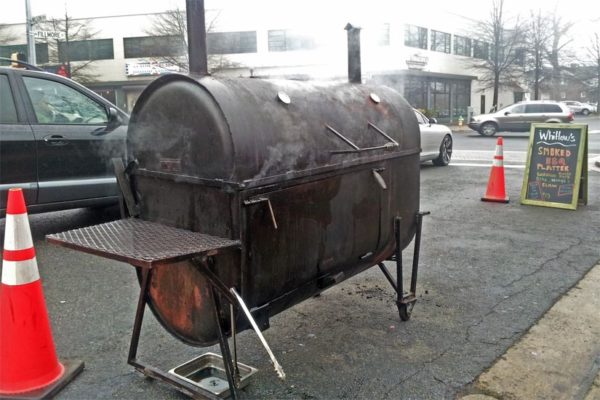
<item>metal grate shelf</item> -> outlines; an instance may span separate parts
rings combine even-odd
[[[155,264],[173,262],[200,255],[214,255],[227,249],[240,249],[240,241],[227,239],[171,227],[157,223],[129,218],[55,234],[47,235],[48,242],[111,259],[125,262],[138,267],[151,267]]]

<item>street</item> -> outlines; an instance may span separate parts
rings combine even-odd
[[[264,335],[288,376],[284,383],[277,378],[267,355],[253,331],[245,331],[238,336],[239,361],[260,369],[242,394],[243,399],[453,399],[499,357],[600,259],[598,242],[600,231],[600,171],[591,167],[589,174],[589,204],[574,211],[519,205],[528,141],[528,133],[503,133],[506,159],[506,186],[510,204],[485,203],[480,200],[486,188],[496,140],[466,131],[455,134],[453,159],[449,167],[434,167],[428,164],[421,166],[421,210],[432,212],[424,219],[417,300],[410,322],[401,322],[395,304],[394,292],[378,268],[372,268],[272,318]],[[139,286],[132,266],[46,244],[45,235],[118,218],[118,211],[112,208],[102,213],[83,209],[29,216],[57,350],[61,359],[82,359],[86,370],[59,394],[58,399],[182,399],[187,398],[166,385],[143,378],[126,361]],[[143,325],[139,356],[166,371],[207,351],[218,352],[218,347],[197,350],[173,339],[148,312]],[[590,127],[589,158],[600,156],[600,118],[585,118]],[[411,265],[412,244],[404,252],[405,269]]]

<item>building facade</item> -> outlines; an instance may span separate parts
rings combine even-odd
[[[385,11],[372,18],[365,18],[361,26],[362,63],[363,81],[389,85],[401,92],[410,104],[445,123],[454,123],[461,117],[466,120],[470,113],[485,113],[492,107],[492,91],[481,86],[474,63],[489,56],[490,44],[477,39],[472,32],[473,20],[449,13],[419,13],[391,18]],[[315,17],[311,21],[288,12],[280,15],[274,10],[257,18],[247,18],[245,11],[238,9],[207,9],[208,49],[214,73],[246,77],[280,77],[296,79],[346,80],[347,64],[345,26],[349,18],[361,14],[327,13]],[[94,78],[84,84],[126,111],[131,111],[137,98],[146,85],[161,74],[182,71],[172,60],[185,60],[185,46],[178,31],[157,35],[156,23],[166,14],[136,14],[71,20],[86,26],[96,34],[84,40],[70,40],[68,47],[60,38],[55,46],[50,39],[36,42],[37,63],[43,65],[52,65],[68,59],[72,65],[87,64],[86,69]],[[9,26],[17,40],[0,45],[0,56],[8,56],[15,51],[25,51],[25,27],[23,23]],[[501,90],[498,107],[502,107],[527,97],[525,91],[517,87]]]

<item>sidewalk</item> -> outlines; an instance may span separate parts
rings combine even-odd
[[[461,400],[519,399],[574,399],[595,400],[600,398],[600,264],[598,264],[568,292],[515,344],[488,370],[481,374],[467,392]]]

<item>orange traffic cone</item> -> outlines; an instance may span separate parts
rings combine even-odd
[[[505,190],[505,181],[503,161],[503,138],[499,137],[497,141],[496,150],[492,167],[486,192],[484,196],[481,200],[485,201],[507,203],[509,202],[509,198]]]
[[[58,361],[53,341],[28,220],[22,189],[10,189],[7,202],[5,232],[0,293],[0,397],[16,397],[27,393],[33,398],[42,398],[61,389],[71,378],[64,375],[73,375],[83,370],[83,364],[75,365],[69,363],[67,374],[63,365]]]

